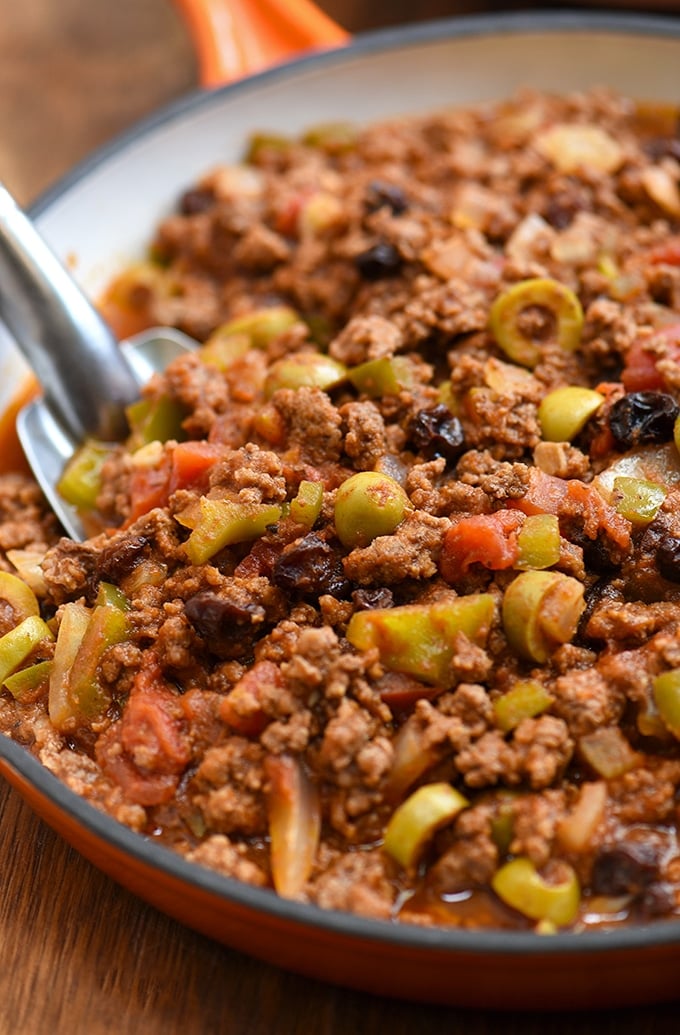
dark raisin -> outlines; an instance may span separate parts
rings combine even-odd
[[[431,408],[418,411],[410,424],[409,437],[414,446],[425,456],[431,459],[442,457],[450,461],[457,459],[465,449],[465,440],[463,428],[459,419],[442,403]]]
[[[612,895],[637,894],[657,880],[659,875],[659,860],[657,851],[653,846],[639,842],[632,842],[601,849],[594,862],[591,880],[592,891],[596,894]]]
[[[214,192],[208,188],[193,188],[185,192],[180,199],[179,208],[182,215],[188,216],[202,213],[207,211],[215,205],[216,198]]]
[[[389,208],[394,215],[399,215],[407,210],[408,204],[405,194],[400,187],[384,181],[374,180],[368,185],[365,202],[368,212],[374,212],[385,206]]]
[[[628,393],[612,405],[609,416],[610,430],[618,445],[627,448],[644,443],[659,443],[672,439],[675,420],[680,413],[680,409],[672,396],[665,393],[650,391]]]
[[[318,533],[311,533],[286,548],[274,564],[272,579],[275,585],[286,592],[306,598],[316,599],[322,595],[328,594],[340,598],[348,597],[351,585],[344,575],[341,552],[326,542]]]
[[[657,162],[664,158],[673,158],[680,162],[680,138],[676,137],[661,137],[648,141],[644,146],[644,151],[653,161]]]
[[[97,559],[97,575],[102,581],[118,582],[132,571],[141,560],[149,544],[148,539],[144,536],[138,535],[133,537],[126,538],[104,547],[99,553]]]
[[[585,567],[591,573],[601,576],[612,575],[620,566],[619,560],[612,556],[606,541],[599,537],[592,541],[586,537],[575,535],[573,541],[582,548]]]
[[[639,902],[639,907],[644,917],[653,918],[666,915],[675,909],[675,896],[673,886],[667,883],[659,881],[651,884],[644,890]]]
[[[676,583],[680,582],[680,538],[668,536],[661,541],[657,548],[656,555],[656,565],[661,575],[668,580]]]
[[[259,604],[247,598],[239,599],[236,595],[232,598],[205,590],[186,600],[185,614],[196,630],[205,641],[209,650],[220,657],[227,658],[239,656],[243,653],[244,645],[249,633],[262,632],[264,628],[265,609]]]
[[[364,279],[372,281],[391,276],[399,272],[402,265],[402,258],[395,246],[388,242],[379,242],[355,257],[355,263],[361,275]]]
[[[568,178],[560,181],[562,186],[549,196],[544,204],[542,213],[547,222],[556,229],[564,229],[572,224],[577,214],[592,209],[592,200],[589,189],[575,179]]]
[[[377,587],[373,588],[359,589],[352,593],[352,600],[357,610],[367,610],[392,607],[394,603],[394,599],[392,591],[386,587]]]

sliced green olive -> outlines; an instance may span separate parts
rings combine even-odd
[[[412,793],[394,812],[385,831],[384,846],[388,854],[407,870],[413,870],[424,847],[437,830],[454,819],[470,802],[449,784],[442,782],[422,786]]]
[[[576,918],[580,902],[580,888],[578,879],[572,867],[565,863],[560,863],[561,879],[555,884],[541,877],[532,861],[526,857],[519,857],[507,863],[498,870],[492,879],[491,884],[496,893],[505,903],[532,920],[550,922],[559,927],[567,925]]]
[[[203,564],[226,546],[255,539],[263,535],[268,527],[277,523],[281,517],[281,507],[274,504],[249,504],[220,499],[201,498],[198,518],[184,547],[187,555],[192,564],[197,565]]]
[[[310,528],[314,525],[321,511],[324,493],[324,488],[321,482],[306,480],[302,480],[299,485],[297,494],[290,504],[290,516],[297,522]]]
[[[214,331],[208,340],[217,339],[227,340],[230,338],[246,336],[249,340],[250,347],[264,349],[273,341],[292,326],[300,321],[298,313],[289,306],[273,306],[260,309],[222,324]]]
[[[228,370],[236,360],[240,358],[253,347],[250,334],[244,333],[229,333],[223,329],[228,324],[217,328],[200,347],[197,351],[197,355],[204,364],[214,367],[222,371]]]
[[[102,581],[99,585],[96,600],[96,605],[115,607],[122,611],[127,611],[130,607],[130,601],[122,590],[113,584],[108,582]]]
[[[3,684],[16,700],[21,700],[27,694],[47,685],[52,667],[52,660],[45,660],[21,669],[6,677]]]
[[[75,655],[68,679],[67,699],[71,717],[77,725],[102,718],[111,702],[110,692],[101,684],[98,674],[98,667],[104,653],[108,648],[124,641],[128,634],[128,620],[125,610],[107,605],[96,605],[92,611]]]
[[[10,605],[17,623],[22,619],[39,614],[39,606],[37,598],[34,592],[23,580],[8,572],[0,571],[0,599],[7,601]]]
[[[51,722],[59,731],[65,731],[75,726],[73,706],[69,696],[69,675],[90,620],[90,610],[77,602],[68,602],[61,608],[61,617],[49,680],[48,711]]]
[[[584,606],[584,587],[578,580],[558,572],[528,571],[520,574],[505,590],[502,607],[502,617],[504,629],[512,650],[522,658],[541,663],[546,662],[557,647],[570,641],[576,631]]]
[[[637,526],[645,526],[655,519],[667,493],[665,488],[660,484],[650,481],[633,477],[617,476],[613,482],[613,502],[617,512]]]
[[[513,805],[518,793],[511,791],[503,790],[498,793],[495,803],[495,810],[490,822],[490,833],[493,841],[500,853],[504,854],[508,852],[514,836],[515,819]]]
[[[539,570],[551,567],[559,561],[561,550],[561,540],[557,515],[546,514],[527,515],[527,517],[518,533],[517,542],[519,553],[515,568],[522,570]]]
[[[521,317],[525,311],[536,308],[548,312],[555,324],[554,336],[560,347],[566,351],[574,351],[580,344],[584,315],[579,299],[573,291],[558,281],[548,278],[532,278],[512,285],[497,296],[491,307],[489,323],[490,330],[499,346],[510,359],[526,367],[534,367],[541,358],[541,342],[531,338],[521,327]]]
[[[4,683],[5,679],[17,670],[39,644],[45,640],[52,641],[54,637],[50,629],[42,618],[36,615],[30,615],[0,638],[0,684]]]
[[[554,442],[563,442],[572,441],[584,427],[587,422],[597,411],[604,401],[604,396],[596,391],[578,386],[563,386],[547,394],[538,407],[538,419],[544,440]]]
[[[493,708],[497,725],[504,732],[508,732],[516,727],[524,718],[531,718],[545,711],[552,703],[553,697],[543,685],[534,680],[517,682],[512,688],[494,701]]]
[[[186,415],[186,409],[178,402],[165,394],[153,399],[145,398],[127,407],[126,413],[131,431],[129,442],[129,449],[134,450],[154,442],[166,442],[172,439],[180,441],[186,438],[182,425]]]
[[[653,696],[660,716],[666,727],[676,738],[680,740],[680,667],[665,672],[655,677],[653,684]]]
[[[381,472],[365,471],[351,476],[337,489],[334,518],[338,537],[344,546],[350,549],[367,546],[375,537],[392,534],[402,522],[412,507],[406,492],[396,480]]]
[[[64,499],[73,506],[85,510],[93,510],[98,495],[101,490],[101,471],[104,463],[110,454],[110,447],[94,440],[89,440],[77,450],[66,466],[57,484],[57,490]]]
[[[443,598],[430,604],[414,604],[359,611],[352,616],[346,632],[347,639],[359,650],[378,649],[381,663],[388,669],[409,674],[427,683],[445,687],[453,685],[451,662],[455,649],[456,634],[463,633],[476,644],[484,644],[495,613],[494,597],[490,594],[472,594],[467,596]]]
[[[348,379],[358,391],[372,398],[376,398],[388,395],[396,395],[405,388],[411,387],[413,380],[413,368],[411,362],[405,357],[382,357],[365,362],[348,370]]]
[[[356,145],[358,132],[356,126],[349,122],[340,121],[324,123],[309,127],[302,136],[302,143],[310,147],[317,148],[333,154],[341,153],[353,149]]]
[[[346,375],[346,369],[343,364],[322,353],[305,352],[289,355],[272,364],[265,380],[264,390],[266,398],[271,398],[274,392],[280,389],[296,389],[304,387],[315,387],[327,390],[341,383]]]
[[[263,154],[271,151],[278,152],[284,152],[289,150],[293,145],[293,141],[289,138],[280,134],[258,132],[251,135],[248,142],[248,147],[245,156],[245,161],[250,164],[257,163]]]

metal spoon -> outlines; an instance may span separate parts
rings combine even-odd
[[[87,436],[104,441],[121,441],[128,431],[124,408],[139,397],[140,387],[156,371],[163,370],[173,358],[197,346],[191,338],[171,328],[153,328],[119,344],[108,325],[51,250],[6,188],[0,183],[0,317],[31,366],[45,393],[22,408],[17,417],[17,434],[31,468],[46,497],[68,534],[75,539],[86,538],[78,513],[59,495],[56,486],[67,461]]]

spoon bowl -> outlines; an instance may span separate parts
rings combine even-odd
[[[122,440],[127,433],[126,406],[138,399],[141,387],[155,372],[164,370],[173,359],[197,345],[191,338],[172,328],[151,328],[120,344],[105,321],[7,191],[0,184],[0,316],[40,382],[44,392],[21,409],[17,416],[17,433],[28,463],[48,502],[68,534],[77,541],[86,537],[77,509],[64,500],[57,487],[65,466],[85,438],[92,437],[106,442]]]

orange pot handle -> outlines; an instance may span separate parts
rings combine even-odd
[[[198,57],[200,81],[203,86],[212,87],[242,78],[250,74],[283,62],[309,50],[338,47],[348,42],[350,35],[309,0],[174,0],[188,27]]]

